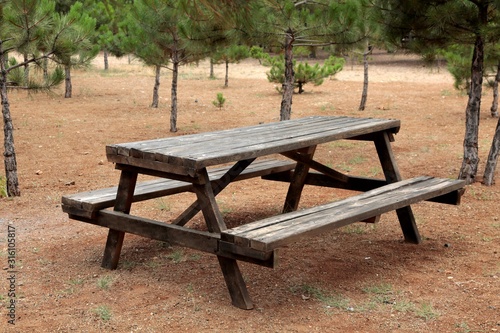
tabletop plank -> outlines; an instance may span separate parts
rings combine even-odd
[[[297,149],[298,144],[302,148],[333,140],[337,140],[360,135],[371,133],[378,128],[372,123],[367,120],[364,122],[355,122],[344,123],[342,127],[328,128],[330,127],[323,127],[311,128],[306,131],[286,132],[282,133],[270,134],[262,137],[257,140],[236,140],[227,143],[227,145],[216,146],[205,152],[201,151],[197,152],[203,160],[222,158],[232,154],[248,152],[256,152],[276,148],[275,153]],[[196,154],[191,154],[191,156],[196,156]]]
[[[271,133],[277,133],[280,131],[289,133],[302,128],[302,131],[307,130],[307,126],[317,126],[324,121],[321,117],[310,117],[287,122],[278,122],[246,127],[229,129],[220,131],[203,133],[174,137],[120,144],[118,146],[129,149],[134,157],[144,157],[140,154],[147,154],[151,152],[160,152],[168,149],[169,154],[174,155],[194,151],[198,148],[205,149],[210,149],[210,143],[220,144],[225,141],[233,142],[247,138],[262,138],[262,136]],[[337,120],[340,124],[341,119]]]
[[[168,149],[169,154],[173,154],[182,152],[189,151],[189,155],[194,156],[198,154],[206,154],[210,152],[216,153],[220,151],[226,151],[228,148],[233,149],[240,147],[247,147],[249,143],[254,143],[262,144],[267,143],[271,145],[275,144],[278,140],[290,140],[296,137],[300,137],[309,134],[321,132],[328,130],[332,130],[336,128],[347,128],[352,120],[345,118],[335,122],[335,126],[326,127],[323,120],[319,119],[315,122],[310,122],[306,124],[293,124],[293,126],[275,126],[271,128],[260,129],[259,131],[245,131],[245,128],[241,129],[235,129],[233,133],[223,139],[219,137],[201,142],[196,142],[180,147]]]

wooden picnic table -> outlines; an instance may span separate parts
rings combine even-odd
[[[63,197],[63,209],[71,218],[110,228],[102,262],[103,267],[113,269],[117,267],[125,233],[132,233],[215,254],[218,260],[234,306],[250,310],[253,306],[236,261],[245,261],[273,268],[277,248],[303,237],[359,221],[373,221],[387,211],[396,210],[405,240],[414,244],[421,241],[410,205],[423,200],[452,204],[458,204],[464,185],[462,181],[420,176],[410,180],[402,180],[391,147],[391,141],[400,128],[400,120],[364,118],[316,116],[234,129],[111,145],[106,147],[107,158],[121,171],[118,187],[71,195]],[[234,181],[262,175],[264,179],[289,182],[289,186],[282,214],[228,230],[215,196]],[[317,145],[343,139],[373,141],[386,179],[375,179],[346,175],[315,160],[314,155]],[[160,222],[129,214],[133,202],[184,191],[193,191],[198,199],[171,223]],[[359,191],[364,193],[341,201],[297,211],[304,185],[342,188]],[[186,227],[186,223],[200,211],[203,215],[208,231],[201,231]],[[139,185],[136,180],[139,174],[155,176],[161,180],[145,185]],[[277,154],[285,159],[261,162],[260,158]],[[112,205],[114,210],[104,209]]]

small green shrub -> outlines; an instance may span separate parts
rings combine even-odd
[[[439,315],[439,314],[433,307],[430,303],[422,303],[420,306],[415,309],[415,314],[426,321],[429,321],[435,319],[440,316]]]
[[[306,284],[298,286],[294,286],[290,289],[294,293],[301,293],[303,299],[307,299],[312,298],[324,303],[327,308],[334,308],[344,310],[348,310],[350,300],[339,293],[326,291],[316,287]]]
[[[97,284],[99,288],[104,290],[108,290],[111,285],[113,281],[113,277],[107,275],[102,277],[97,280]]]
[[[171,211],[171,205],[166,201],[162,198],[158,198],[160,199],[156,199],[157,206],[160,211],[164,211],[167,212]]]
[[[334,75],[342,70],[345,62],[344,58],[338,58],[331,55],[324,63],[322,67],[318,64],[311,65],[306,62],[299,62],[301,63],[294,62],[293,66],[294,68],[294,84],[295,88],[298,88],[298,93],[300,94],[304,92],[303,86],[309,83],[313,83],[316,87],[322,84],[325,78],[334,76]],[[283,84],[285,80],[285,63],[283,55],[276,57],[272,57],[268,58],[271,67],[269,72],[266,73],[269,82]],[[276,88],[281,92],[280,86]]]
[[[0,176],[0,198],[4,197],[8,197],[7,196],[6,179],[4,177]]]
[[[217,99],[212,102],[214,105],[220,109],[222,109],[226,100],[223,96],[223,94],[221,93],[217,93]]]
[[[111,311],[108,306],[102,305],[94,309],[94,311],[99,317],[102,321],[108,321],[110,320],[112,316]]]
[[[168,255],[167,254],[167,258],[171,260],[174,263],[179,263],[185,260],[185,255],[183,251],[181,250],[176,250],[174,251]]]

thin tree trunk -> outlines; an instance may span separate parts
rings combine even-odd
[[[69,66],[65,66],[65,98],[71,98],[72,96],[72,91],[71,72],[71,67]]]
[[[302,94],[304,91],[303,87],[303,83],[301,82],[296,83],[298,84],[298,94]]]
[[[104,62],[104,70],[108,70],[109,68],[108,52],[105,48],[103,52]]]
[[[0,43],[0,65],[1,69],[0,84],[0,90],[2,109],[4,128],[4,158],[7,193],[8,197],[20,196],[20,192],[17,171],[17,165],[13,133],[13,127],[7,91],[7,73],[3,51]]]
[[[177,60],[177,56],[174,52],[173,67],[172,83],[171,92],[171,108],[170,127],[170,131],[173,132],[177,132],[176,121],[177,123],[177,89],[178,75],[179,61]]]
[[[491,109],[490,109],[492,118],[493,117],[499,117],[498,108],[498,88],[500,80],[500,62],[497,66],[497,71],[493,85],[493,99]]]
[[[477,172],[479,162],[478,149],[478,142],[479,120],[483,78],[484,54],[484,45],[482,37],[477,35],[475,43],[471,69],[471,86],[470,93],[466,110],[466,123],[465,136],[463,145],[464,149],[464,153],[462,165],[459,174],[458,178],[466,180],[466,184],[470,184],[474,182]]]
[[[48,85],[49,78],[48,67],[48,60],[49,59],[45,58],[42,60],[43,68],[43,74],[44,82]]]
[[[224,87],[228,87],[228,77],[229,65],[229,61],[227,58],[225,61],[225,83]]]
[[[8,66],[8,52],[3,52],[3,56],[2,54],[3,60],[2,58],[4,68],[7,68]],[[2,42],[1,40],[0,43]]]
[[[500,119],[498,120],[496,128],[492,143],[486,163],[485,170],[483,178],[483,184],[489,186],[494,184],[494,176],[498,158],[498,156],[500,149]]]
[[[209,78],[211,79],[215,79],[214,70],[214,62],[212,58],[210,58],[210,74]]]
[[[317,58],[317,54],[316,50],[317,48],[316,46],[312,46],[310,47],[309,48],[310,52],[308,56],[311,59],[315,59]]]
[[[160,81],[161,67],[160,65],[156,65],[155,68],[155,82],[153,92],[153,98],[152,102],[151,107],[156,108],[158,108],[159,102],[159,93]]]
[[[23,81],[24,79],[23,85],[27,87],[29,86],[29,79],[30,71],[28,61],[28,55],[26,54],[23,55],[24,59],[24,64],[25,62],[24,69],[24,76]]]
[[[486,162],[485,171],[483,177],[483,184],[489,186],[493,185],[495,183],[494,178],[498,157],[500,150],[500,119],[499,119],[492,142],[489,153],[488,158]],[[500,80],[500,62],[498,66],[494,84],[493,89],[493,93],[494,97],[491,109],[491,117],[498,117],[498,84]]]
[[[367,99],[369,78],[368,73],[368,67],[369,69],[368,62],[368,56],[371,52],[371,47],[370,49],[369,45],[367,51],[363,53],[364,74],[364,78],[362,95],[359,108],[358,110],[361,111],[365,110]]]
[[[290,28],[286,33],[284,48],[285,50],[285,79],[283,83],[282,88],[283,93],[280,111],[280,120],[289,120],[291,117],[291,110],[294,87],[294,80],[293,57],[293,45],[294,39],[293,32]]]

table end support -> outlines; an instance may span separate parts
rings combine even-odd
[[[232,300],[232,304],[238,308],[246,310],[250,310],[254,308],[253,303],[250,297],[244,280],[242,276],[236,260],[222,257],[218,256],[219,263],[229,292]]]
[[[105,249],[102,262],[101,267],[113,270],[117,268],[122,247],[124,239],[125,233],[121,231],[110,229],[109,231]]]
[[[308,174],[309,170],[309,166],[305,163],[299,162],[296,166],[292,176],[291,182],[290,182],[287,194],[282,212],[286,213],[298,210],[299,203],[303,189],[305,184],[305,180]],[[317,146],[312,146],[297,152],[301,157],[304,161],[308,161],[312,160]]]
[[[405,240],[406,242],[414,244],[420,244],[422,240],[420,234],[416,225],[414,216],[412,210],[410,206],[396,210],[396,211]]]
[[[133,196],[137,180],[138,173],[135,171],[122,170],[118,187],[116,200],[114,208],[114,211],[122,212],[128,214],[130,211],[133,200]],[[108,236],[101,266],[105,268],[113,270],[117,268],[121,251],[123,244],[125,232],[113,229],[109,229]]]
[[[376,149],[387,183],[393,183],[402,180],[401,174],[397,165],[395,157],[391,147],[391,143],[394,139],[391,133],[386,131],[380,134],[374,141]],[[416,244],[421,243],[421,237],[418,230],[413,212],[410,206],[409,206],[396,210],[396,211],[401,228],[406,242]]]

